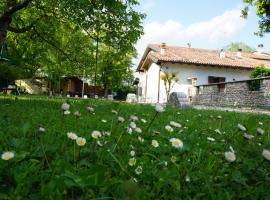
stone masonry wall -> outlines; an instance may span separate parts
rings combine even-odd
[[[197,104],[217,106],[241,106],[264,107],[270,107],[270,77],[265,77],[267,78],[262,78],[243,81],[228,82],[197,86],[196,89],[196,95],[193,97],[192,102],[193,104]],[[250,89],[250,85],[252,81],[260,82],[259,87],[255,90]]]

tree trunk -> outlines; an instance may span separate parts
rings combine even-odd
[[[12,20],[11,21],[11,17],[4,17],[0,18],[0,50],[4,44],[7,34],[8,28]]]

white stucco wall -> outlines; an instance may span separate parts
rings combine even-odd
[[[187,95],[189,95],[189,88],[192,88],[191,81],[189,78],[197,78],[197,85],[208,84],[208,76],[222,77],[226,77],[226,82],[236,80],[244,80],[249,78],[250,70],[243,70],[230,68],[220,67],[198,66],[194,65],[172,64],[167,63],[163,65],[162,69],[163,71],[172,72],[176,73],[179,80],[176,84],[175,82],[173,89],[172,87],[172,92],[183,92]],[[159,72],[160,66],[154,63],[150,67],[148,71],[139,75],[140,81],[139,86],[142,87],[142,97],[138,100],[149,102],[158,102],[158,90]],[[166,95],[164,83],[163,81],[160,81],[160,95],[159,102],[166,102]],[[147,77],[147,86],[146,83],[146,75]]]

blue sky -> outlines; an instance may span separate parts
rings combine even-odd
[[[263,43],[266,50],[270,50],[270,34],[266,34],[263,38],[253,35],[258,29],[258,18],[255,13],[255,9],[253,7],[250,11],[248,19],[244,19],[240,18],[240,12],[244,5],[242,0],[169,0],[139,0],[141,5],[138,8],[139,11],[148,14],[144,22],[145,33],[137,44],[136,46],[140,58],[148,43],[158,43],[165,42],[172,45],[182,46],[186,46],[187,43],[191,43],[192,47],[196,48],[220,49],[234,41],[243,42],[251,46],[256,48],[259,43]]]

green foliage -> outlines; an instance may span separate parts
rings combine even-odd
[[[22,96],[17,98],[11,97],[0,97],[0,152],[12,151],[16,154],[12,160],[6,161],[0,159],[0,199],[7,199],[140,199],[269,199],[270,175],[269,168],[270,162],[262,157],[262,150],[269,148],[270,142],[268,138],[270,129],[268,125],[269,119],[268,115],[262,115],[215,111],[201,111],[190,109],[183,110],[170,107],[166,108],[165,112],[158,114],[148,132],[145,132],[148,125],[155,114],[154,107],[147,105],[137,105],[101,100],[84,100],[60,98]],[[141,127],[144,132],[128,134],[126,130],[130,123],[130,115],[138,116],[137,127]],[[85,137],[87,141],[85,146],[80,147],[72,140],[67,137],[66,132],[75,132],[78,136]],[[61,104],[66,101],[71,105],[70,109],[71,113],[78,110],[81,114],[81,118],[77,118],[72,114],[64,117],[61,108]],[[92,130],[111,131],[111,136],[102,136],[99,140],[99,145],[91,136]],[[224,152],[228,151],[231,145],[236,153],[236,161],[232,163],[225,160]],[[251,140],[243,139],[243,133],[236,127],[239,122],[247,128],[247,132],[256,136]],[[168,140],[173,137],[181,139],[185,145],[183,149],[175,149]],[[163,128],[172,121],[181,122],[182,128],[175,128],[173,133],[168,132]],[[135,151],[136,166],[128,166],[131,150]],[[265,130],[265,135],[257,135],[255,130],[259,127]],[[86,106],[92,106],[95,110],[95,115],[87,111]],[[141,174],[136,174],[135,169],[140,164],[143,170]],[[150,144],[153,139],[158,141],[159,147],[155,148]],[[123,116],[126,120],[122,123],[117,123],[117,116]],[[40,125],[46,129],[44,133],[38,130]],[[220,129],[223,134],[216,134],[215,129]],[[207,137],[215,138],[215,142],[208,141]],[[111,109],[118,111],[118,115],[112,114]],[[144,142],[138,141],[139,136],[144,138]],[[171,156],[175,156],[176,162],[171,160]],[[141,119],[147,119],[146,123],[142,123]],[[108,123],[101,122],[104,118]]]
[[[270,1],[268,0],[243,0],[244,3],[248,4],[242,11],[242,16],[246,18],[248,16],[249,6],[255,6],[256,8],[256,13],[259,17],[260,19],[258,23],[259,23],[259,30],[256,34],[260,36],[262,36],[266,33],[269,33],[270,31]]]
[[[251,47],[244,43],[240,42],[234,42],[228,45],[223,49],[225,49],[232,52],[236,52],[239,50],[237,49],[242,49],[243,52],[253,52],[256,50],[252,47]]]
[[[16,11],[12,16],[10,26],[16,29],[30,28],[18,34],[13,32],[8,29],[8,33],[5,39],[5,47],[4,52],[5,56],[21,64],[20,66],[27,66],[27,72],[31,71],[32,75],[40,68],[48,75],[52,85],[58,80],[60,76],[67,75],[81,76],[85,73],[88,78],[93,79],[95,72],[96,43],[99,42],[98,66],[98,82],[105,87],[111,87],[119,86],[127,77],[125,73],[131,66],[131,61],[136,52],[134,45],[143,33],[142,21],[145,15],[134,10],[134,7],[139,4],[137,0],[131,0],[123,1],[113,0],[109,1],[105,0],[92,1],[86,0],[75,1],[67,0],[40,0],[36,1],[32,1],[23,9]],[[0,23],[7,10],[8,3],[12,4],[21,2],[23,1],[10,1],[4,0],[0,5]],[[2,41],[0,36],[0,46]]]
[[[270,68],[265,66],[266,65],[261,65],[257,67],[251,72],[250,77],[251,78],[257,78],[270,76]]]

